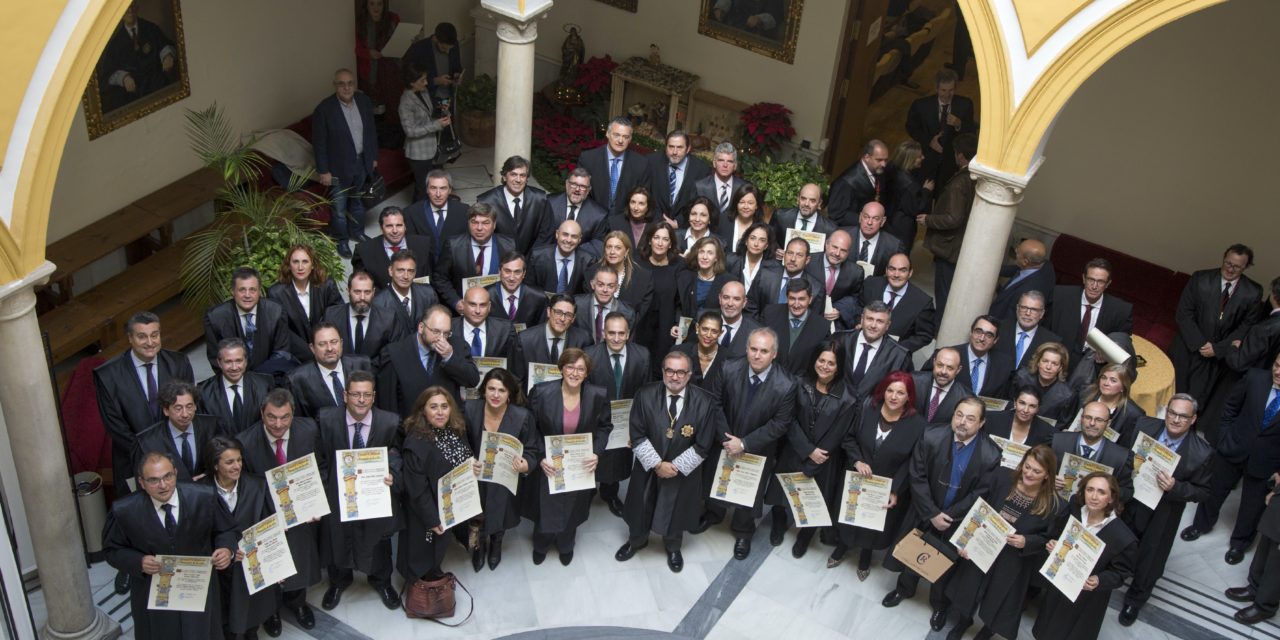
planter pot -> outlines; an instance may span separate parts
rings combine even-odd
[[[495,142],[496,118],[495,113],[461,112],[459,116],[458,134],[462,142],[468,146],[482,148],[492,147]]]

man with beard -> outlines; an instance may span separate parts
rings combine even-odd
[[[452,318],[448,310],[440,305],[429,308],[418,326],[418,331],[388,345],[383,351],[384,364],[378,372],[377,387],[380,391],[378,405],[382,409],[395,412],[403,419],[410,415],[414,403],[422,391],[431,386],[440,385],[452,392],[460,404],[461,400],[459,389],[475,387],[480,383],[480,374],[470,354],[469,346],[452,332]]]
[[[324,314],[324,321],[338,328],[350,353],[368,357],[376,370],[382,365],[381,354],[384,347],[408,333],[406,325],[402,324],[398,313],[373,305],[375,290],[374,280],[367,272],[356,271],[348,279],[348,293],[350,302],[330,307]]]
[[[886,203],[890,190],[890,186],[884,173],[889,157],[889,151],[885,143],[879,140],[871,140],[864,147],[860,160],[834,180],[831,185],[827,201],[827,214],[838,227],[850,227],[856,225],[857,217],[867,202]]]
[[[958,382],[956,378],[960,368],[961,357],[959,351],[953,347],[944,347],[937,352],[932,360],[931,371],[916,372],[911,375],[915,386],[916,414],[924,416],[929,426],[939,426],[949,424],[960,401],[973,396],[972,390],[962,382]]]

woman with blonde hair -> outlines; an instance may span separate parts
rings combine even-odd
[[[1130,396],[1133,381],[1126,364],[1108,364],[1100,370],[1095,383],[1084,389],[1080,395],[1080,407],[1097,400],[1107,406],[1111,417],[1110,428],[1119,434],[1118,442],[1125,445],[1132,442],[1138,418],[1147,416],[1145,412]]]
[[[1038,346],[1028,360],[1028,364],[1015,372],[1012,381],[1012,388],[1016,389],[1029,387],[1038,388],[1040,395],[1040,407],[1037,413],[1039,418],[1053,421],[1059,430],[1064,429],[1076,413],[1078,404],[1078,395],[1067,381],[1070,359],[1069,353],[1065,346],[1057,342],[1047,342]]]
[[[895,147],[890,160],[890,184],[893,195],[893,206],[887,217],[883,230],[898,238],[908,250],[912,245],[916,234],[916,215],[927,214],[931,208],[934,185],[934,180],[919,181],[916,174],[922,165],[924,156],[921,145],[913,140],[906,140]]]
[[[618,275],[618,290],[615,296],[631,305],[638,319],[644,317],[652,303],[654,293],[652,280],[648,271],[637,267],[634,257],[633,244],[629,234],[616,230],[608,232],[604,237],[602,254],[600,258],[586,274],[588,283],[600,266],[611,267]]]

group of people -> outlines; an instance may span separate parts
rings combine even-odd
[[[1243,276],[1253,252],[1241,244],[1227,249],[1222,267],[1194,275],[1179,313],[1179,389],[1160,418],[1148,417],[1131,396],[1133,364],[1108,362],[1087,338],[1093,328],[1122,342],[1132,328],[1132,306],[1106,292],[1115,270],[1103,258],[1088,262],[1079,287],[1058,285],[1043,242],[1022,240],[989,312],[973,320],[967,343],[940,346],[918,372],[912,354],[934,342],[940,308],[912,279],[910,251],[919,222],[934,253],[963,237],[939,238],[973,187],[964,167],[977,148],[959,107],[935,115],[959,135],[932,134],[958,168],[932,204],[923,180],[915,191],[881,184],[888,148],[878,141],[825,194],[812,183],[800,190],[795,206],[764,219],[761,192],[737,176],[737,150],[721,143],[708,164],[690,153],[688,135],[668,133],[663,152],[644,157],[630,149],[630,121],[611,121],[604,146],[584,152],[558,195],[528,185],[529,161],[517,156],[502,164],[501,183],[468,206],[452,194],[451,175],[436,167],[422,176],[422,199],[405,208],[383,207],[379,234],[356,245],[345,294],[307,246],[292,247],[267,291],[253,268],[234,271],[231,299],[208,309],[204,321],[211,378],[196,385],[185,355],[163,349],[159,317],[139,312],[126,326],[130,350],[95,370],[100,410],[112,439],[116,494],[105,534],[108,561],[121,572],[116,588],[131,591],[138,638],[280,635],[282,608],[304,629],[316,625],[305,591],[328,575],[321,607],[333,610],[359,571],[389,609],[401,606],[392,568],[406,581],[440,578],[449,545],[465,546],[476,571],[500,566],[505,532],[530,519],[535,565],[553,550],[566,566],[596,494],[626,526],[615,560],[628,561],[658,535],[672,572],[683,570],[682,540],[728,520],[737,560],[748,558],[757,526],[768,511],[770,545],[782,545],[793,522],[787,492],[772,475],[797,471],[815,480],[836,518],[846,472],[893,479],[883,531],[842,524],[799,528],[790,553],[803,557],[815,536],[833,548],[826,564],[837,568],[855,548],[857,577],[866,579],[876,559],[900,576],[884,607],[914,596],[920,578],[889,552],[916,528],[933,532],[943,545],[980,497],[1016,530],[988,572],[962,556],[930,589],[931,627],[958,638],[979,619],[985,636],[1015,637],[1026,599],[1044,594],[1033,634],[1041,639],[1096,637],[1112,590],[1127,588],[1120,623],[1131,625],[1161,575],[1186,503],[1201,502],[1192,539],[1210,528],[1222,499],[1243,476],[1242,509],[1227,561],[1239,561],[1261,519],[1264,536],[1280,540],[1262,506],[1280,458],[1271,442],[1279,408],[1278,312],[1262,318],[1260,286]],[[314,454],[328,492],[336,488],[335,451],[387,446],[394,516],[346,523],[334,513],[287,531],[297,575],[250,596],[235,551],[239,532],[273,512],[263,473]],[[481,484],[482,515],[445,530],[437,511],[436,482],[459,465],[475,461],[485,432],[507,433],[524,444],[511,466],[522,478],[515,493],[496,483]],[[146,597],[158,554],[207,555],[219,572],[202,613],[149,611]],[[1072,601],[1035,577],[1071,515],[1108,544],[1079,597]],[[552,493],[554,467],[543,437],[591,433],[596,490]],[[1182,456],[1175,470],[1157,479],[1164,498],[1154,510],[1134,499],[1132,445],[1144,433]],[[710,498],[722,456],[762,455],[765,470],[750,507]],[[1254,602],[1245,618],[1269,618],[1280,600],[1278,556],[1263,544],[1249,586],[1227,594]],[[1081,478],[1074,493],[1063,495],[1062,464],[1068,453],[1113,469]],[[1213,444],[1193,430],[1199,416],[1217,405]],[[899,177],[923,165],[927,154],[907,144]],[[1029,449],[1014,465],[990,435]],[[610,408],[616,400],[632,401],[624,424]],[[613,431],[625,429],[625,446],[607,448]],[[1271,283],[1270,307],[1280,308],[1279,278]]]

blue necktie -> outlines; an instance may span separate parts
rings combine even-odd
[[[245,334],[244,339],[249,351],[253,351],[254,340],[256,333],[256,325],[254,322],[254,313],[246,313],[244,316],[244,328]]]
[[[785,274],[782,279],[777,302],[784,305],[787,301],[786,294],[787,296],[787,286],[791,278]]]
[[[750,379],[748,390],[747,403],[749,407],[754,400],[759,387],[761,385],[761,381],[758,375],[753,374]]]
[[[1273,387],[1273,395],[1271,400],[1264,410],[1263,418],[1260,430],[1267,427],[1280,411],[1280,390]]]
[[[610,189],[609,194],[610,206],[612,208],[615,197],[620,175],[620,170],[621,158],[612,158],[609,171]]]
[[[161,506],[165,513],[164,523],[164,527],[168,535],[172,537],[176,535],[176,520],[172,514],[173,505],[167,503]]]
[[[195,475],[195,468],[194,457],[189,437],[190,432],[184,432],[180,434],[181,443],[180,452],[181,461],[190,475]]]
[[[1027,337],[1027,333],[1023,331],[1020,331],[1016,348],[1016,365],[1020,365],[1025,349],[1025,345]]]
[[[983,359],[980,358],[975,360],[972,365],[972,373],[971,377],[974,386],[973,391],[976,394],[981,394],[983,377],[982,372]]]
[[[562,258],[562,265],[558,275],[556,293],[561,294],[567,293],[567,286],[569,278],[568,268],[569,258]]]
[[[672,163],[669,170],[669,188],[670,202],[674,205],[676,201],[677,189],[677,179],[678,165]]]
[[[481,337],[481,332],[479,328],[473,328],[473,337],[470,346],[470,352],[473,357],[483,357],[483,349]]]
[[[942,507],[944,510],[950,507],[954,502],[957,496],[959,484],[955,471],[956,460],[963,446],[960,442],[953,441],[952,467],[950,476]]]
[[[792,329],[800,329],[802,320],[799,318],[792,318],[791,321]]]
[[[725,348],[729,348],[731,344],[732,340],[732,334],[733,328],[728,325],[724,325],[724,334],[721,341],[721,346]]]

